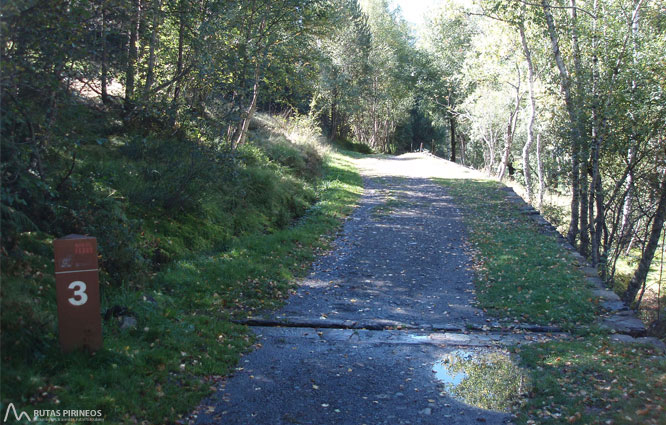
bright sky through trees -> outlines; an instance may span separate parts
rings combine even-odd
[[[394,5],[400,7],[403,17],[410,23],[416,26],[418,26],[423,23],[426,11],[427,12],[434,9],[441,4],[441,0],[394,0]]]

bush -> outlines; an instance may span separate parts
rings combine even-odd
[[[179,138],[165,140],[152,138],[134,138],[121,148],[121,152],[129,159],[133,160],[126,168],[126,176],[122,181],[118,181],[123,191],[131,202],[145,207],[162,208],[167,214],[172,215],[180,211],[197,211],[201,204],[201,200],[208,194],[213,184],[224,179],[225,164],[224,157],[212,149],[190,140]]]
[[[364,154],[373,154],[374,152],[370,146],[364,143],[351,141],[346,139],[336,140],[335,143],[343,149]]]
[[[296,176],[304,178],[311,181],[320,176],[323,162],[323,159],[315,147],[309,144],[294,144],[290,142],[283,136],[278,137],[260,138],[255,142],[266,155],[268,159],[290,169]]]
[[[109,274],[112,280],[118,283],[131,277],[135,278],[144,277],[147,252],[140,239],[140,220],[128,217],[126,203],[115,190],[96,179],[92,172],[72,177],[54,205],[56,220],[51,230],[57,238],[71,233],[91,235],[98,239],[98,250],[101,257],[100,267]]]

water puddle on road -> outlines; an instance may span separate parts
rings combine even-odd
[[[456,350],[447,354],[433,365],[433,370],[437,379],[441,382],[446,392],[454,398],[467,404],[484,409],[503,412],[507,412],[511,406],[520,401],[528,389],[528,381],[525,372],[516,365],[508,353],[496,351],[484,351]]]

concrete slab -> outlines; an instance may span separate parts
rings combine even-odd
[[[606,327],[615,332],[625,334],[636,337],[639,336],[644,336],[646,333],[646,328],[642,321],[636,318],[631,311],[626,312],[621,312],[611,316],[602,320],[601,324]]]

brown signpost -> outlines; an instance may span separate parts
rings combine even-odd
[[[93,352],[102,348],[102,334],[97,249],[97,238],[79,235],[69,235],[54,241],[56,285],[59,337],[62,350],[68,352],[83,348]]]

